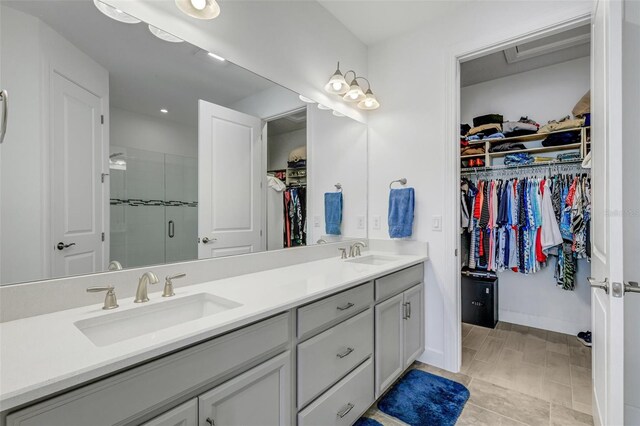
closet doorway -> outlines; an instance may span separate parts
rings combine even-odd
[[[471,376],[525,395],[561,405],[588,415],[592,413],[591,353],[590,344],[591,314],[590,263],[591,183],[588,159],[591,148],[590,108],[591,66],[591,24],[586,18],[558,30],[521,40],[460,62],[458,179],[459,183],[458,273],[461,319],[461,371]]]
[[[267,185],[266,184],[267,220],[266,231],[267,250],[273,250],[307,245],[307,166],[308,162],[307,153],[307,111],[305,107],[288,113],[267,122],[266,155]]]

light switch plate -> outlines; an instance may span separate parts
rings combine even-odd
[[[373,229],[376,230],[380,230],[381,228],[381,217],[378,215],[376,215],[372,217],[373,225]]]
[[[365,229],[365,217],[363,216],[358,216],[357,219],[357,228],[360,229]]]
[[[315,228],[319,228],[320,226],[320,217],[318,216],[314,216],[313,219],[314,226]]]
[[[435,231],[442,231],[442,216],[438,215],[434,215],[433,217],[432,215],[432,230]]]

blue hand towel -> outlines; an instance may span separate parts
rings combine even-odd
[[[414,188],[402,188],[400,189],[391,189],[389,197],[389,212],[388,216],[389,234],[391,238],[399,238],[410,237],[412,234],[412,229],[414,214]]]
[[[326,233],[330,235],[341,235],[342,208],[343,200],[341,192],[324,193],[325,213],[325,221]]]

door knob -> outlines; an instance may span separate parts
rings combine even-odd
[[[640,293],[640,286],[638,282],[631,281],[629,282],[624,284],[624,288],[626,294],[626,292]]]
[[[217,238],[212,237],[212,238],[205,237],[201,239],[204,244],[208,244],[208,243],[217,241]]]
[[[599,281],[592,277],[588,277],[587,279],[590,284],[591,288],[598,288],[604,290],[607,295],[609,291],[608,278],[606,278],[602,281]]]
[[[57,247],[58,250],[62,250],[70,247],[76,245],[76,243],[74,243],[64,244],[63,242],[59,242],[56,247]]]

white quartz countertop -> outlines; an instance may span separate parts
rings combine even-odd
[[[161,298],[162,282],[148,289],[157,291],[149,294],[150,300],[144,307],[200,293],[206,293],[238,302],[241,306],[199,319],[181,323],[158,331],[105,346],[97,346],[73,324],[78,321],[122,311],[136,309],[143,305],[133,303],[133,298],[118,300],[120,307],[111,311],[102,310],[102,303],[21,319],[0,324],[0,412],[5,411],[77,385],[90,381],[191,344],[208,339],[229,331],[375,278],[427,260],[425,255],[393,255],[388,252],[366,252],[362,255],[378,254],[396,259],[382,265],[374,265],[347,262],[336,257],[178,288],[172,298]]]

